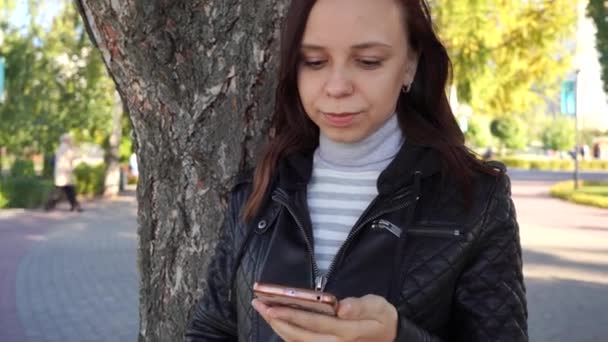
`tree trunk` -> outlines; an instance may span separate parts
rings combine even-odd
[[[140,159],[140,182],[138,187],[139,245],[138,264],[141,278],[139,341],[180,341],[196,300],[201,294],[201,285],[221,227],[232,177],[252,164],[254,155],[266,135],[273,103],[279,26],[286,7],[286,0],[203,0],[181,1],[159,0],[76,0],[88,31],[103,55],[104,60],[128,109],[134,128],[136,150]]]
[[[121,178],[120,175],[119,152],[120,143],[122,136],[122,126],[123,106],[120,96],[116,92],[114,103],[114,107],[112,111],[112,131],[109,138],[109,151],[107,159],[107,169],[105,179],[105,185],[104,196],[115,196],[119,194]]]

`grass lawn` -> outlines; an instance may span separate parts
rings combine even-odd
[[[567,182],[562,182],[555,185],[551,188],[550,192],[552,196],[570,201],[575,203],[603,208],[608,208],[608,182],[589,182],[583,181],[579,182],[579,190],[574,191],[574,181],[565,181]]]

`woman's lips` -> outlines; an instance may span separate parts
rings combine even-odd
[[[338,127],[345,127],[351,125],[354,119],[355,115],[359,114],[357,113],[330,113],[322,112],[323,116],[328,123],[333,126]]]

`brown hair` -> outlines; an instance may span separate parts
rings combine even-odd
[[[491,168],[484,166],[464,144],[464,137],[451,110],[446,93],[446,86],[451,73],[451,63],[446,50],[434,31],[429,8],[425,0],[398,0],[407,16],[406,25],[410,43],[413,49],[419,53],[418,68],[410,91],[399,96],[397,106],[397,113],[400,126],[408,140],[414,143],[430,146],[440,152],[444,170],[448,169],[462,184],[466,204],[470,201],[471,178],[474,170],[495,174]],[[275,169],[280,158],[297,151],[313,150],[318,144],[319,136],[319,129],[309,118],[305,112],[299,98],[297,85],[298,65],[300,61],[300,47],[309,14],[316,1],[308,0],[292,0],[284,21],[281,36],[279,76],[275,97],[275,107],[271,124],[272,137],[262,154],[262,158],[256,167],[253,182],[253,191],[246,204],[243,214],[245,220],[250,221],[256,216],[261,208]]]

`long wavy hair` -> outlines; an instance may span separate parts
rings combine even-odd
[[[420,55],[415,77],[409,92],[400,94],[397,105],[397,113],[400,126],[409,141],[436,149],[440,154],[445,175],[447,170],[460,181],[463,189],[465,203],[470,202],[472,176],[475,169],[490,174],[496,174],[492,169],[484,165],[464,144],[464,137],[451,110],[446,92],[446,87],[451,76],[451,63],[445,47],[439,39],[434,30],[429,8],[425,0],[394,0],[399,2],[404,13],[410,46]],[[313,150],[318,146],[319,136],[319,128],[309,118],[304,110],[299,97],[297,83],[301,44],[307,21],[315,0],[292,0],[282,26],[280,49],[280,65],[278,71],[278,82],[275,95],[275,107],[271,122],[271,138],[264,150],[256,167],[253,180],[253,190],[244,208],[243,217],[246,222],[252,220],[261,209],[275,169],[280,158],[295,152]]]

